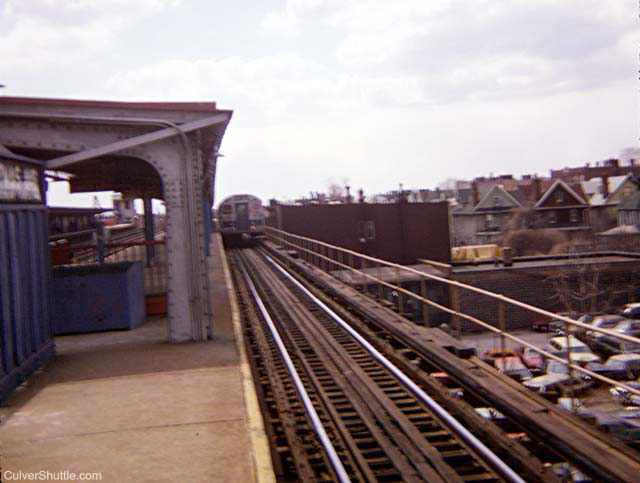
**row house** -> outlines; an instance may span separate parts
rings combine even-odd
[[[588,212],[589,201],[580,184],[568,184],[561,180],[553,180],[527,177],[520,180],[510,179],[504,184],[505,179],[494,180],[493,185],[482,179],[480,183],[472,182],[472,196],[468,204],[452,208],[452,227],[454,246],[471,245],[501,242],[506,232],[512,230],[553,228],[570,234],[590,231]]]
[[[588,180],[581,183],[581,185],[588,198],[590,206],[590,221],[594,232],[602,232],[610,229],[618,225],[623,225],[628,224],[619,218],[619,208],[636,193],[638,192],[638,182],[632,173],[629,174],[617,176],[605,176]]]

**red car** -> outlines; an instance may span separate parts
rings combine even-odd
[[[525,365],[528,368],[534,373],[541,373],[543,369],[544,363],[543,357],[539,353],[532,349],[528,347],[520,346],[517,350],[518,355]]]

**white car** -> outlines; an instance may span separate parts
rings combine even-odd
[[[570,348],[571,354],[571,361],[578,364],[583,365],[590,362],[599,362],[601,361],[600,357],[593,353],[587,345],[572,335],[567,336],[569,337],[563,336],[554,337],[547,342],[547,351],[556,356],[566,358]]]
[[[532,378],[523,382],[522,384],[529,389],[536,390],[543,393],[560,385],[569,383],[570,379],[569,374],[555,373],[551,373]]]

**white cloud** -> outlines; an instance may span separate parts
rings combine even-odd
[[[463,0],[409,0],[390,2],[383,0],[355,0],[343,2],[324,0],[290,0],[283,11],[270,14],[295,19],[298,29],[306,22],[323,22],[332,26],[343,35],[335,54],[344,69],[356,76],[371,77],[386,76],[420,78],[424,87],[423,98],[444,102],[469,98],[516,97],[589,88],[619,81],[625,68],[637,55],[633,52],[640,40],[636,25],[637,7],[628,0],[567,0],[560,2],[549,0],[531,1]]]
[[[261,27],[266,30],[284,35],[291,36],[296,35],[300,33],[300,27],[298,17],[290,12],[286,11],[284,12],[272,12],[267,14],[261,21]]]
[[[0,40],[0,58],[2,58],[2,67],[8,71],[19,69],[30,71],[55,66],[71,65],[80,61],[87,60],[105,50],[114,47],[118,34],[141,18],[178,5],[179,0],[137,0],[133,2],[126,0],[6,0],[0,12],[0,27],[4,28]]]
[[[143,92],[146,99],[193,99],[214,98],[230,106],[238,106],[255,120],[309,117],[332,114],[343,115],[355,110],[376,106],[408,106],[425,102],[420,78],[408,76],[361,77],[335,74],[319,63],[293,55],[280,54],[248,61],[233,57],[220,60],[203,60],[192,62],[180,60],[171,60],[149,65],[114,75],[106,81],[111,94],[119,98],[133,99]]]

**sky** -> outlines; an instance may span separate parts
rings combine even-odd
[[[233,193],[253,193],[262,198],[292,199],[344,183],[370,194],[405,188],[433,188],[446,179],[506,174],[549,174],[549,170],[617,157],[625,147],[638,147],[639,125],[638,78],[640,34],[637,0],[224,0],[0,0],[0,85],[0,95],[135,101],[211,101],[234,112],[222,144],[216,182],[216,202]],[[93,196],[64,195],[64,183],[55,183],[49,192],[50,204],[92,204]],[[103,207],[110,203],[106,194],[99,194]]]

